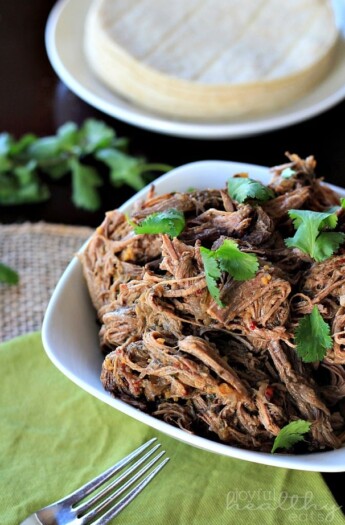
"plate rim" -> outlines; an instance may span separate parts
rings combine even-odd
[[[299,455],[274,454],[238,448],[224,443],[220,443],[197,435],[191,434],[141,411],[113,397],[103,389],[97,389],[65,367],[56,355],[51,345],[51,334],[50,330],[54,312],[70,278],[82,274],[82,269],[78,260],[75,256],[69,264],[58,282],[48,304],[42,326],[42,340],[45,351],[52,362],[63,374],[85,391],[123,413],[173,438],[198,448],[225,456],[270,466],[309,471],[330,472],[345,472],[345,447],[336,450]],[[155,183],[158,191],[160,185],[171,178],[173,179],[185,171],[194,170],[200,168],[223,168],[237,170],[251,170],[255,171],[254,177],[262,181],[269,172],[269,167],[234,161],[205,160],[193,162],[180,166],[156,179]],[[133,203],[149,191],[150,185],[149,184],[126,201],[118,209],[127,210],[133,205]],[[330,187],[345,196],[345,188],[340,187],[329,184]],[[335,461],[330,465],[328,459],[333,458],[337,459],[343,455],[343,462]],[[80,251],[84,249],[88,241],[82,245]]]
[[[129,109],[116,105],[116,100],[121,98],[107,88],[98,79],[94,79],[95,85],[99,84],[101,88],[107,90],[114,99],[112,103],[105,100],[98,94],[83,85],[68,68],[59,52],[57,38],[57,28],[59,23],[63,23],[66,9],[73,4],[82,6],[80,13],[81,20],[85,19],[87,8],[92,0],[58,0],[49,14],[45,31],[45,42],[47,54],[51,64],[56,73],[71,91],[87,103],[108,115],[135,126],[154,132],[186,138],[203,139],[210,139],[239,138],[272,131],[302,122],[320,114],[334,106],[345,98],[345,84],[318,102],[301,109],[293,110],[294,105],[292,104],[281,110],[287,112],[282,115],[276,114],[260,117],[253,121],[202,123],[171,119],[151,113],[135,106],[129,102],[125,101]],[[76,32],[68,36],[79,42]],[[84,58],[85,63],[80,65],[91,74]],[[344,40],[340,32],[340,38]],[[345,63],[345,52],[343,58]]]

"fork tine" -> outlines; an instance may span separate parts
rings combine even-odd
[[[92,525],[105,525],[112,519],[118,515],[150,482],[159,472],[166,464],[170,458],[166,457],[162,462],[158,464],[154,470],[153,470],[116,504],[99,518],[96,521],[92,522]],[[117,496],[115,494],[112,499],[113,499]]]
[[[106,494],[120,484],[134,471],[152,455],[161,445],[157,444],[142,457],[139,459],[132,465],[121,475],[98,492],[90,499],[74,508],[78,515],[84,513],[98,501],[103,498]],[[164,451],[160,454],[163,455]]]
[[[140,454],[146,449],[153,443],[157,440],[157,438],[153,438],[139,447],[131,453],[101,474],[78,489],[67,496],[67,498],[63,498],[64,501],[68,501],[72,504],[76,503],[88,495],[95,490],[114,475],[116,473],[121,470],[136,457]]]
[[[105,499],[98,505],[93,509],[82,517],[85,519],[85,523],[92,523],[93,518],[96,518],[100,513],[100,512],[108,507],[110,503],[116,499],[122,494],[138,480],[165,454],[165,451],[161,451],[158,455],[151,459],[149,463],[145,465],[137,472],[125,483],[118,488],[115,492],[110,495]],[[76,509],[78,517],[81,517],[78,509]]]

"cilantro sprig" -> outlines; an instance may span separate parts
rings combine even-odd
[[[208,289],[211,295],[220,307],[225,307],[220,298],[220,293],[217,281],[220,279],[222,270],[228,273],[236,280],[247,280],[254,277],[259,267],[259,264],[256,255],[243,252],[238,248],[238,244],[234,240],[226,239],[217,250],[213,250],[203,247],[200,248],[200,252],[204,266],[205,276]]]
[[[272,448],[271,453],[274,453],[277,449],[282,448],[289,449],[295,444],[300,441],[304,441],[303,435],[309,432],[311,426],[310,422],[303,420],[297,420],[291,422],[282,428],[276,437]]]
[[[155,212],[148,216],[138,224],[136,224],[130,221],[136,234],[167,234],[171,237],[177,237],[183,230],[185,226],[185,220],[183,212],[175,209],[168,209],[161,212]]]
[[[299,249],[304,253],[310,255],[315,261],[320,262],[325,260],[338,250],[339,246],[344,242],[345,234],[340,232],[323,231],[326,229],[335,229],[338,219],[336,214],[331,212],[318,212],[307,210],[297,210],[293,209],[288,212],[290,217],[293,221],[296,231],[294,237],[285,239],[285,245],[292,248],[294,247]]]
[[[265,201],[274,197],[274,192],[269,188],[258,181],[256,181],[247,177],[233,177],[228,180],[228,192],[231,197],[237,202],[242,203],[249,199],[254,199],[260,201]]]
[[[298,356],[305,362],[312,362],[321,361],[327,353],[327,350],[331,348],[333,344],[332,338],[330,334],[330,328],[321,315],[316,305],[315,305],[311,313],[301,318],[295,331],[296,349]]]
[[[59,179],[71,174],[72,201],[78,207],[91,211],[97,210],[101,204],[99,189],[105,181],[99,172],[99,166],[107,166],[110,183],[117,188],[125,184],[136,190],[142,189],[153,171],[167,171],[172,168],[164,164],[147,164],[144,158],[131,156],[127,152],[127,139],[117,137],[115,131],[103,122],[93,119],[88,119],[79,128],[74,122],[69,122],[58,128],[56,135],[39,138],[32,134],[26,134],[17,141],[8,133],[0,133],[0,205],[13,205],[40,202],[49,199],[50,195],[47,179]]]
[[[3,283],[13,285],[17,284],[19,281],[19,276],[17,272],[10,267],[0,262],[0,283]]]

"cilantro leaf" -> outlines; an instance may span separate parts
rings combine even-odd
[[[19,276],[17,272],[8,266],[0,262],[0,282],[13,285],[18,283],[19,281]]]
[[[12,170],[16,164],[13,162],[13,158],[17,157],[25,163],[29,161],[25,156],[25,150],[36,140],[36,136],[32,134],[26,134],[21,137],[18,141],[15,141],[11,135],[7,133],[0,133],[0,173],[3,173]]]
[[[139,190],[144,187],[146,183],[141,174],[141,166],[144,165],[144,160],[139,158],[134,158],[127,154],[112,148],[107,148],[99,151],[95,155],[97,159],[105,163],[110,169],[109,177],[111,182],[115,187],[119,187],[124,184],[126,184],[136,190]]]
[[[110,169],[109,177],[112,184],[116,187],[126,184],[136,190],[139,190],[147,184],[143,174],[150,171],[160,171],[164,172],[169,171],[173,167],[163,164],[147,164],[144,158],[138,157],[133,157],[117,149],[111,148],[106,148],[99,151],[95,154],[95,157],[106,164]]]
[[[327,350],[333,346],[333,341],[330,335],[330,327],[324,320],[316,306],[314,306],[311,314],[308,314],[301,318],[295,331],[296,349],[298,356],[305,362],[312,362],[321,361],[327,353]]]
[[[310,422],[303,420],[297,420],[291,422],[282,428],[276,437],[272,448],[271,453],[274,453],[278,448],[282,448],[289,449],[297,442],[304,441],[303,434],[309,432],[311,426]]]
[[[14,141],[12,137],[10,143],[10,148],[9,153],[13,156],[17,155],[24,154],[28,147],[32,144],[37,140],[37,138],[34,134],[28,133],[29,134],[24,134],[18,141]]]
[[[345,234],[340,232],[323,232],[319,234],[315,247],[314,255],[315,261],[322,261],[330,257],[338,250],[339,246],[343,243],[345,238]]]
[[[164,211],[153,213],[145,218],[140,224],[134,226],[134,230],[136,234],[167,234],[171,237],[177,237],[183,230],[185,226],[185,220],[183,212],[175,209],[169,209]]]
[[[28,155],[37,162],[38,168],[54,179],[59,179],[65,175],[70,171],[69,161],[71,158],[80,156],[80,149],[76,145],[76,140],[77,128],[75,124],[71,123],[67,123],[58,129],[56,136],[42,137],[31,144],[28,150]]]
[[[47,137],[43,137],[37,140],[30,145],[28,152],[30,157],[34,159],[40,163],[48,159],[49,160],[56,157],[59,153],[60,147],[58,137],[52,136]]]
[[[205,277],[208,289],[211,295],[216,302],[221,308],[225,306],[220,299],[220,291],[217,285],[217,281],[221,276],[221,270],[218,262],[215,255],[215,251],[210,250],[204,247],[200,247],[200,252],[202,259],[204,267]]]
[[[96,151],[100,149],[109,147],[114,145],[114,140],[116,136],[115,131],[104,123],[104,122],[93,119],[87,119],[84,123],[80,130],[79,135],[79,144],[82,149],[82,152],[87,155]]]
[[[220,265],[221,269],[227,272],[236,280],[247,280],[253,277],[259,268],[259,264],[256,255],[243,252],[238,248],[238,244],[234,241],[227,238],[220,247],[215,252]]]
[[[201,246],[200,251],[204,265],[205,277],[211,295],[216,301],[219,306],[223,307],[224,305],[220,300],[216,279],[219,279],[221,275],[221,270],[227,272],[236,280],[247,280],[253,277],[259,268],[259,264],[256,255],[241,252],[236,242],[230,239],[225,239],[221,246],[216,250],[210,250]]]
[[[100,197],[96,188],[102,184],[102,180],[94,168],[82,164],[76,159],[72,159],[70,162],[70,166],[72,173],[72,198],[75,205],[89,211],[94,211],[98,209],[100,205]]]
[[[293,221],[296,231],[294,237],[285,239],[286,246],[291,247],[295,247],[299,249],[304,253],[309,255],[318,262],[324,261],[334,253],[344,241],[345,237],[345,233],[335,232],[319,232],[325,228],[335,228],[338,220],[336,213],[324,212],[318,212],[307,210],[295,210],[293,209],[288,212]]]
[[[316,228],[321,229],[327,227],[331,228],[335,228],[337,224],[338,218],[334,213],[326,212],[318,212],[307,210],[297,210],[291,209],[289,211],[289,215],[293,220],[294,226],[299,227],[305,223],[309,224],[313,226],[316,224]]]
[[[228,192],[231,197],[238,202],[241,203],[245,202],[248,199],[255,199],[261,201],[265,201],[269,199],[274,197],[274,192],[269,188],[262,184],[261,182],[253,180],[249,178],[238,177],[234,177],[228,180]]]
[[[79,133],[77,125],[73,122],[67,122],[59,127],[57,131],[57,136],[60,150],[64,150],[73,149],[78,140]]]

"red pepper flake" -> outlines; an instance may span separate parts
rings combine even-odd
[[[265,391],[265,395],[266,399],[270,402],[272,399],[274,395],[274,388],[271,386],[267,386]]]
[[[250,330],[255,330],[257,327],[257,325],[253,320],[249,325]]]
[[[140,380],[134,380],[133,382],[132,380],[132,385],[134,393],[135,394],[137,395],[140,394],[141,388],[141,384]]]
[[[194,293],[197,293],[195,294],[199,296],[202,295],[203,291],[203,290],[204,289],[199,289]]]

